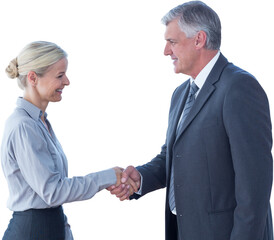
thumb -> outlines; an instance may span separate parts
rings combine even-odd
[[[134,170],[134,167],[133,166],[129,166],[122,172],[122,176],[121,181],[122,183],[126,183],[129,177]]]

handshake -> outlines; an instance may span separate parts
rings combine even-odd
[[[111,192],[110,193],[114,195],[122,201],[128,199],[131,195],[139,190],[141,182],[141,177],[139,172],[133,166],[129,166],[125,169],[119,167],[115,167],[113,168],[115,171],[117,179],[116,185],[112,185],[106,189]]]

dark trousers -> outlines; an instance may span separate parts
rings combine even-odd
[[[7,229],[2,240],[65,240],[65,230],[64,215],[63,211],[62,206],[56,208],[40,209],[31,209],[26,211],[18,212],[13,212],[13,218],[11,219]]]

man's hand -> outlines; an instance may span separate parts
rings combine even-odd
[[[121,182],[122,174],[124,169],[119,167],[115,167],[112,169],[114,169],[116,176],[117,180],[116,184],[111,186],[106,189],[112,192],[111,193],[116,195],[121,201],[127,199],[133,194],[136,189],[136,185],[134,181],[129,178],[127,181],[123,181],[123,183]],[[116,190],[113,192],[111,191]]]
[[[139,190],[141,182],[141,178],[140,174],[135,167],[131,166],[129,166],[123,171],[121,181],[122,183],[126,183],[129,179],[132,179],[134,182],[135,183],[134,192],[137,192]]]
[[[106,189],[108,190],[114,195],[122,201],[129,198],[134,192],[137,192],[140,187],[141,181],[141,177],[138,171],[132,166],[128,166],[122,173],[121,172],[122,168],[117,168],[119,167],[114,168],[115,172],[117,170],[118,175],[120,172],[121,174],[120,176],[117,176],[117,184],[110,187]]]

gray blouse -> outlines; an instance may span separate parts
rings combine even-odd
[[[38,108],[23,98],[18,98],[16,107],[13,113],[7,120],[3,136],[1,150],[1,162],[4,174],[8,183],[9,193],[9,198],[7,202],[7,207],[13,211],[22,211],[33,208],[38,209],[48,208],[58,206],[69,202],[85,200],[91,198],[99,191],[107,187],[116,183],[116,176],[114,170],[110,169],[80,177],[76,177],[68,178],[68,166],[66,157],[58,140],[57,139],[45,113],[45,119],[48,129],[41,120],[42,111]]]

